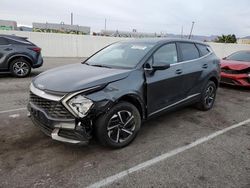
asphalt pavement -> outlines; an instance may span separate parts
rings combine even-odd
[[[69,145],[52,140],[35,127],[27,116],[26,106],[28,101],[29,87],[32,78],[45,70],[62,65],[81,62],[84,58],[45,58],[45,63],[43,67],[33,71],[30,77],[22,79],[12,78],[9,74],[0,75],[0,187],[86,187],[90,185],[95,185],[107,187],[235,187],[250,188],[250,122],[245,123],[231,130],[226,130],[232,126],[250,119],[250,90],[224,86],[219,88],[215,105],[213,109],[207,112],[201,112],[192,107],[187,107],[178,111],[163,115],[144,123],[138,136],[132,144],[125,148],[117,150],[112,150],[101,146],[93,139],[88,146]],[[222,130],[227,131],[192,147],[187,149],[183,149],[201,139]],[[137,168],[139,164],[144,164],[155,158],[156,162],[144,168]],[[173,154],[162,160],[157,161],[158,157],[168,153]],[[125,172],[124,176],[120,177],[119,172]],[[137,169],[131,173],[128,169]],[[112,181],[106,183],[110,176]],[[171,151],[182,151],[176,153]]]

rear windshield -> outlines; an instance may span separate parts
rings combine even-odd
[[[226,58],[228,60],[241,61],[245,61],[250,62],[250,51],[242,51],[234,53]]]

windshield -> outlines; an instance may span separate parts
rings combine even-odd
[[[105,48],[87,60],[85,63],[89,65],[96,66],[110,67],[119,68],[134,68],[153,46],[152,44],[142,43],[122,42],[120,43],[116,43],[109,46]]]
[[[228,60],[241,61],[245,61],[250,62],[250,52],[246,51],[240,51],[242,52],[238,52],[234,53],[226,58]]]

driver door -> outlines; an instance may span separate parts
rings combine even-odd
[[[182,64],[178,64],[178,57],[176,45],[175,43],[169,43],[160,47],[152,56],[146,64],[148,67],[151,63],[152,70],[148,69],[145,69],[146,80],[147,90],[147,98],[148,114],[149,116],[161,111],[169,107],[173,104],[179,101],[184,98],[183,91],[182,93],[183,83]],[[165,64],[163,63],[170,64],[170,67],[164,70],[154,70],[154,65],[161,64]]]

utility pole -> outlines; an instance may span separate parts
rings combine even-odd
[[[105,20],[105,30],[106,32],[107,21],[106,17]]]
[[[183,25],[181,28],[181,38],[183,38]]]
[[[188,39],[191,39],[192,34],[195,22],[193,20],[192,25],[189,37]]]
[[[71,11],[71,25],[73,25],[73,13]]]

